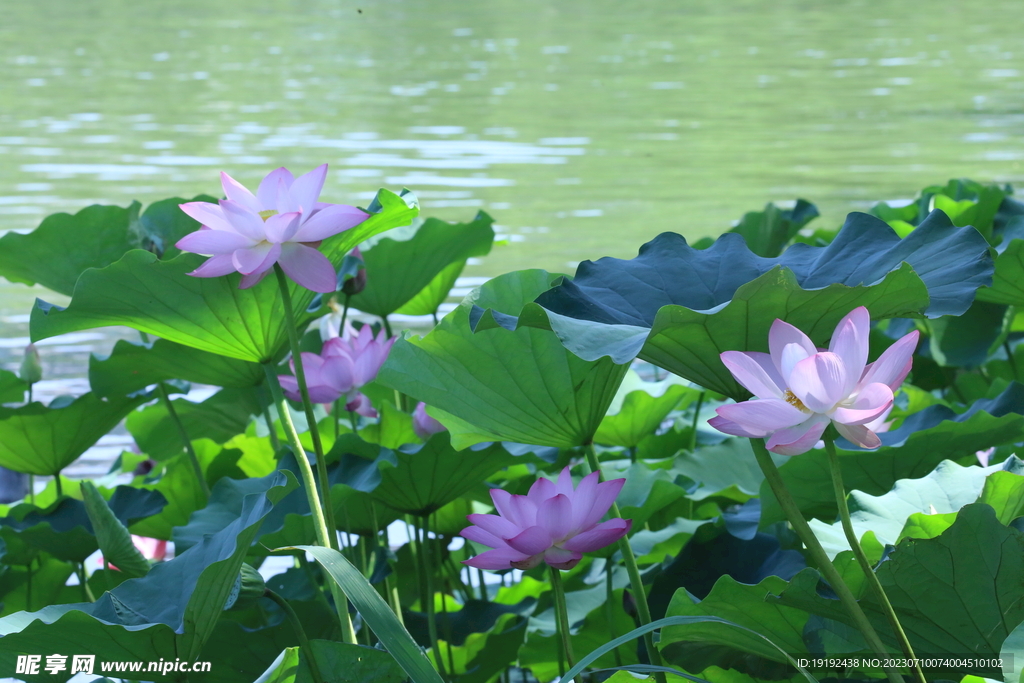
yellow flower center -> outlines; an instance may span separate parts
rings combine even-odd
[[[270,217],[276,215],[278,212],[275,210],[265,210],[259,212],[259,216],[266,222]]]
[[[786,402],[798,409],[804,412],[810,412],[809,410],[796,395],[792,393],[792,391],[787,389],[783,397]]]

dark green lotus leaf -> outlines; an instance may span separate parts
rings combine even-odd
[[[399,308],[396,313],[415,316],[436,315],[441,304],[447,299],[452,288],[461,274],[466,264],[465,262],[455,262],[446,267],[432,279],[428,285],[421,289],[419,293]]]
[[[849,502],[851,520],[858,538],[871,531],[880,543],[896,545],[909,517],[916,513],[939,515],[956,512],[964,506],[976,502],[986,487],[989,476],[1001,472],[1014,479],[1024,481],[1024,463],[1013,456],[1004,463],[985,468],[974,465],[963,467],[951,461],[944,461],[926,476],[918,479],[905,479],[897,481],[892,490],[881,496],[872,496],[856,490],[850,491]],[[818,520],[810,520],[812,528],[830,557],[850,548],[839,521],[829,525]]]
[[[950,367],[976,367],[984,364],[992,353],[1005,338],[1004,331],[1008,307],[977,300],[966,312],[959,316],[944,316],[927,322],[929,332],[931,357],[941,366]]]
[[[998,658],[1004,640],[1024,619],[1024,534],[999,523],[991,506],[971,503],[960,511],[954,524],[939,536],[931,539],[905,539],[877,570],[877,575],[915,651],[933,656]],[[794,579],[789,588],[782,592],[777,602],[850,624],[850,620],[835,600],[827,600],[817,593],[817,572],[809,569]],[[860,600],[866,613],[884,642],[898,652],[896,641],[876,600],[869,592]],[[998,667],[972,668],[950,668],[940,666],[929,670],[929,676],[957,680],[967,674],[995,678],[1003,676]]]
[[[74,567],[71,563],[58,560],[44,555],[36,558],[29,582],[29,572],[26,566],[7,566],[0,575],[0,595],[3,603],[0,609],[0,618],[14,613],[32,609],[37,609],[45,605],[76,602],[83,598],[79,586],[66,586],[68,579],[74,572]]]
[[[178,379],[196,383],[235,388],[252,387],[264,380],[264,369],[258,364],[202,351],[159,338],[151,344],[137,344],[118,339],[109,357],[100,358],[94,354],[89,359],[89,379],[92,390],[101,397],[132,393],[156,383],[172,379]]]
[[[201,201],[216,203],[217,199],[208,195],[199,195],[190,200],[176,197],[158,201],[150,204],[137,220],[128,227],[134,235],[138,247],[158,254],[161,258],[170,259],[182,252],[174,244],[186,235],[200,228],[200,224],[178,208],[182,203]]]
[[[9,371],[0,369],[0,404],[7,403],[19,403],[25,400],[26,392],[28,389],[28,384],[19,378],[17,374]]]
[[[533,610],[538,601],[532,597],[527,597],[515,604],[508,604],[472,599],[463,604],[459,610],[437,614],[438,632],[451,636],[445,640],[456,646],[463,646],[472,633],[485,633],[491,630],[502,615],[509,614],[528,616]],[[426,646],[430,644],[427,615],[421,612],[405,611],[404,622],[407,628],[416,641]]]
[[[898,429],[879,435],[883,445],[875,451],[857,450],[845,440],[837,441],[845,488],[876,496],[884,495],[901,479],[917,479],[925,476],[946,459],[968,464],[975,462],[975,451],[1019,441],[1024,424],[1024,385],[1013,383],[995,399],[983,399],[974,403],[969,410],[959,415],[943,405],[934,405],[908,417]],[[814,450],[787,459],[780,469],[783,479],[804,515],[832,522],[837,518],[838,512],[833,495],[827,456],[823,450]],[[762,525],[786,519],[765,482],[761,487]]]
[[[809,222],[820,215],[816,206],[802,199],[798,199],[792,209],[782,210],[773,203],[768,203],[762,212],[749,212],[733,227],[726,232],[740,234],[751,251],[758,256],[768,258],[777,257],[793,237]],[[705,238],[694,244],[695,248],[702,249],[712,246],[714,238]]]
[[[376,683],[404,683],[408,677],[394,658],[387,651],[360,645],[322,640],[311,640],[310,644],[323,677],[323,683],[362,683],[372,681]],[[300,650],[299,666],[296,674],[295,683],[313,683],[314,679],[310,673],[307,661],[308,653]]]
[[[712,390],[742,399],[749,395],[733,379],[718,357],[725,350],[766,351],[768,330],[777,317],[807,332],[819,344],[829,339],[837,322],[854,307],[866,305],[874,318],[957,315],[969,308],[978,287],[990,283],[993,267],[986,240],[972,228],[955,228],[941,212],[935,212],[902,241],[884,222],[868,214],[852,213],[831,245],[816,248],[796,243],[775,260],[755,256],[738,235],[725,234],[706,250],[692,249],[681,236],[666,232],[642,248],[638,257],[628,261],[610,258],[581,263],[574,280],[566,280],[537,298],[537,306],[527,306],[520,324],[553,328],[569,349],[586,360],[606,356],[623,363],[638,356]],[[512,328],[516,320],[507,317],[499,323]]]
[[[514,313],[548,287],[553,276],[539,269],[505,274],[481,286],[425,337],[407,337],[396,342],[377,380],[429,405],[428,412],[447,426],[457,449],[483,441],[504,441],[561,447],[577,446],[591,441],[609,406],[628,367],[608,360],[585,361],[566,350],[550,331],[525,327],[512,331],[497,327],[474,333],[470,325],[474,305],[489,309],[496,315]]]
[[[69,465],[115,426],[134,408],[150,398],[144,395],[122,396],[102,399],[91,392],[79,397],[69,404],[59,408],[47,407],[40,403],[34,403],[18,408],[0,408],[0,466],[20,472],[38,475],[55,475]]]
[[[802,610],[766,602],[763,597],[768,593],[782,591],[788,583],[777,576],[770,576],[753,585],[740,583],[728,576],[723,576],[705,598],[699,601],[682,589],[676,591],[665,616],[716,616],[746,627],[768,638],[794,657],[808,653],[802,634],[810,616]],[[778,650],[754,634],[721,623],[707,622],[670,626],[662,629],[659,647],[665,659],[689,671],[699,671],[711,665],[739,670],[759,678],[774,679],[789,669],[788,662]]]
[[[242,515],[219,531],[170,561],[159,563],[144,577],[124,582],[92,603],[48,606],[36,612],[20,612],[0,619],[4,648],[0,649],[0,667],[12,670],[18,653],[52,654],[55,643],[74,643],[78,654],[93,654],[101,661],[122,660],[197,659],[212,632],[238,576],[250,544],[255,537],[262,521],[276,502],[294,486],[294,479],[278,472],[262,479],[262,490],[252,493],[243,508]],[[26,680],[46,680],[50,674],[41,673],[38,677],[28,676]]]
[[[153,253],[134,249],[108,267],[85,271],[76,285],[71,303],[64,309],[39,300],[33,310],[30,328],[32,339],[38,340],[69,332],[111,325],[123,325],[200,350],[258,363],[272,361],[287,342],[284,313],[276,278],[269,277],[250,289],[238,289],[240,277],[238,273],[218,278],[199,278],[186,275],[203,262],[204,257],[185,253],[166,261],[159,261]],[[325,240],[319,248],[333,263],[339,264],[350,250],[367,238],[391,228],[409,223],[418,210],[413,197],[401,197],[382,189],[373,208],[379,209],[360,225]],[[291,298],[301,324],[310,320],[313,315],[306,310],[317,294],[290,283]]]
[[[381,460],[378,464],[381,480],[371,493],[374,498],[399,511],[422,516],[427,515],[456,499],[501,469],[519,461],[517,457],[510,454],[498,443],[478,444],[466,450],[456,451],[447,432],[432,435],[423,445],[410,445],[393,451],[396,463]]]
[[[408,239],[402,240],[383,237],[377,240],[370,249],[362,251],[367,277],[366,286],[362,292],[351,297],[350,304],[359,310],[383,317],[397,311],[433,282],[446,269],[456,263],[465,264],[467,258],[489,254],[494,238],[493,219],[482,211],[470,223],[451,223],[433,218],[425,220]],[[436,305],[425,313],[433,313]]]
[[[199,404],[183,399],[171,399],[176,411],[191,441],[207,438],[221,444],[244,432],[251,416],[260,414],[261,408],[256,392],[252,388],[222,389]],[[126,420],[126,425],[140,449],[154,459],[162,460],[184,451],[184,445],[179,430],[171,418],[164,403],[158,402],[141,410],[131,413]]]

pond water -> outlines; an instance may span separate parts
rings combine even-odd
[[[926,4],[878,0],[837,3],[726,1],[493,0],[475,3],[416,0],[361,1],[124,3],[105,0],[63,4],[57,13],[46,3],[11,0],[0,25],[0,230],[30,230],[48,213],[77,210],[93,202],[121,204],[218,191],[217,172],[222,169],[249,184],[280,164],[301,171],[330,162],[325,200],[366,205],[378,187],[414,189],[426,215],[459,221],[483,209],[495,217],[507,242],[464,273],[474,279],[532,265],[565,272],[587,257],[634,255],[638,246],[665,229],[694,238],[719,232],[749,209],[803,197],[817,203],[829,225],[878,199],[909,197],[923,185],[963,176],[1010,183],[1022,179],[1024,128],[1023,34],[1018,3],[935,0]],[[87,353],[108,350],[116,332],[99,331],[58,338],[42,348],[49,382],[40,388],[44,395],[84,391]],[[0,280],[0,367],[17,367],[34,296],[65,304],[62,297]]]

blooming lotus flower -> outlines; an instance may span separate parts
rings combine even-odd
[[[191,202],[179,206],[184,212],[202,224],[201,229],[182,238],[176,245],[180,250],[212,256],[190,275],[198,277],[219,277],[236,271],[243,274],[240,289],[255,286],[278,262],[289,277],[302,286],[313,291],[325,293],[336,291],[336,275],[333,264],[316,249],[321,241],[361,223],[369,214],[351,206],[322,203],[318,200],[328,168],[325,164],[297,178],[283,167],[270,172],[260,184],[255,195],[224,172],[220,174],[226,198],[217,203]]]
[[[816,349],[806,334],[777,318],[769,333],[770,354],[732,351],[721,353],[721,359],[737,381],[755,395],[756,399],[717,408],[718,415],[708,423],[726,434],[752,438],[767,438],[767,450],[784,455],[796,455],[812,449],[830,422],[846,440],[871,450],[882,444],[870,426],[878,426],[893,405],[893,394],[910,371],[919,333],[915,330],[896,341],[873,363],[867,364],[870,317],[866,308],[859,307],[843,318],[837,326],[827,351]]]
[[[414,431],[419,438],[424,440],[428,438],[432,435],[447,430],[447,428],[437,420],[430,416],[426,411],[426,403],[419,402],[413,413],[413,427]]]
[[[616,518],[600,522],[615,500],[626,479],[619,479],[599,483],[599,475],[595,472],[586,476],[575,489],[567,466],[555,482],[541,477],[533,485],[527,495],[513,495],[499,488],[490,489],[491,497],[498,514],[471,514],[466,517],[473,525],[460,532],[464,538],[494,548],[462,562],[477,568],[494,570],[514,568],[529,569],[537,566],[543,561],[557,569],[572,569],[582,558],[582,554],[600,549],[624,537],[630,530],[633,521]]]
[[[395,339],[386,339],[386,334],[382,330],[375,338],[370,325],[364,325],[358,334],[347,323],[344,337],[333,337],[326,340],[320,354],[305,352],[300,354],[311,401],[315,403],[331,403],[345,396],[346,410],[370,417],[378,416],[368,398],[357,390],[373,380],[386,359]],[[297,401],[302,400],[296,376],[281,375],[279,381],[288,398]],[[289,363],[294,375],[295,367],[293,358]]]

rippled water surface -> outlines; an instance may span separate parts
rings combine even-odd
[[[331,164],[324,200],[365,205],[378,187],[411,188],[419,195],[425,216],[468,220],[480,208],[494,215],[509,242],[465,272],[474,278],[532,265],[565,271],[586,257],[633,255],[639,245],[665,229],[696,237],[719,232],[749,209],[802,196],[816,202],[830,225],[877,199],[908,197],[924,185],[960,176],[1017,183],[1022,175],[1024,25],[1016,2],[795,2],[611,2],[606,0],[449,2],[417,0],[279,3],[228,0],[131,3],[106,0],[59,4],[9,0],[0,29],[0,230],[31,230],[47,214],[89,205],[219,192],[216,172],[223,169],[249,184],[280,164],[302,172],[325,161]],[[43,350],[52,393],[82,392],[88,351],[106,352],[117,333],[91,332],[54,339]],[[0,280],[0,367],[14,368],[27,337],[27,315],[35,295],[63,304],[62,297]]]

